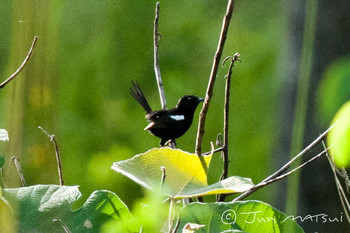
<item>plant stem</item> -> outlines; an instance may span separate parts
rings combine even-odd
[[[59,178],[60,185],[62,186],[64,185],[64,181],[62,171],[62,167],[60,154],[58,146],[53,133],[52,135],[51,135],[46,132],[41,126],[37,127],[42,130],[50,139],[50,140],[53,144],[55,149],[55,154],[57,163]]]
[[[26,186],[26,182],[22,171],[19,163],[19,159],[17,157],[13,156],[12,156],[10,160],[10,161],[14,161],[13,162],[16,167],[17,171],[19,174],[21,182],[23,187]]]
[[[234,0],[229,0],[228,3],[226,12],[224,17],[218,45],[214,58],[211,72],[210,77],[208,84],[206,95],[200,114],[196,142],[196,154],[201,158],[202,146],[202,142],[204,133],[205,123],[207,113],[213,92],[214,85],[216,78],[219,65],[223,50],[227,36],[227,34],[234,7]]]
[[[222,155],[224,166],[223,172],[221,178],[220,176],[220,181],[225,179],[228,177],[229,163],[228,145],[229,139],[228,141],[229,121],[229,113],[230,93],[231,81],[232,69],[234,65],[235,61],[239,60],[238,57],[241,56],[237,53],[232,56],[233,57],[228,57],[224,60],[223,65],[227,59],[231,59],[231,61],[226,78],[225,94],[224,113],[224,118],[223,139],[223,146]],[[217,200],[220,201],[224,201],[227,195],[223,194],[217,196]]]
[[[294,157],[277,171],[260,182],[257,186],[261,184],[262,183],[269,182],[267,181],[272,180],[279,176],[289,169],[293,163],[294,163],[300,158],[306,154],[310,151],[319,143],[324,139],[329,131],[333,128],[335,124],[330,127],[317,138],[310,144],[298,154]],[[241,200],[245,198],[257,190],[253,189],[252,189],[245,192],[236,198],[235,197],[234,201]]]
[[[313,51],[313,47],[315,35],[317,12],[317,0],[306,0],[304,34],[302,52],[300,63],[299,83],[298,86],[297,96],[295,112],[295,117],[293,125],[292,148],[291,153],[292,155],[296,153],[302,149],[305,134],[306,114],[310,81],[312,66]],[[290,214],[296,214],[298,203],[299,183],[298,185],[299,178],[299,174],[296,174],[293,178],[289,180],[288,184],[287,193],[287,199],[286,212]]]
[[[154,41],[154,69],[158,87],[160,98],[162,109],[167,109],[167,105],[166,101],[164,88],[161,76],[159,64],[159,55],[158,51],[159,43],[159,37],[160,35],[158,31],[159,15],[159,2],[157,2],[156,5],[155,15],[154,26],[154,33],[153,37]]]
[[[326,154],[327,157],[333,172],[336,184],[337,189],[341,203],[343,207],[344,211],[348,221],[349,224],[350,222],[350,205],[345,193],[341,184],[337,176],[337,169],[334,164],[333,160],[329,157],[328,152]],[[322,144],[324,148],[326,147],[324,142],[322,140]]]
[[[38,39],[38,36],[34,36],[34,38],[32,44],[28,53],[25,59],[19,68],[7,79],[0,84],[0,89],[4,87],[18,75],[23,69],[29,60],[33,52],[35,46]]]

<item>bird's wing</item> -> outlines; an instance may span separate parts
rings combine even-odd
[[[173,114],[169,114],[168,111],[164,110],[160,110],[150,114],[147,114],[146,117],[150,122],[150,124],[144,129],[147,130],[158,128],[166,128],[168,129],[181,127],[182,126],[185,119],[184,115],[176,114],[178,115]]]

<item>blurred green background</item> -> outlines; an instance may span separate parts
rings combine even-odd
[[[143,109],[130,97],[129,88],[132,80],[137,80],[145,93],[153,109],[161,108],[153,68],[153,22],[156,1],[98,0],[64,0],[50,1],[0,0],[0,81],[4,80],[17,69],[25,57],[35,34],[39,37],[33,56],[21,74],[12,82],[0,91],[0,127],[9,130],[10,142],[0,144],[0,154],[5,155],[8,161],[12,155],[19,158],[28,185],[58,183],[58,178],[53,146],[38,126],[55,135],[63,160],[63,175],[67,185],[78,185],[86,199],[94,189],[107,189],[113,191],[132,209],[135,201],[143,197],[144,191],[137,185],[110,169],[113,162],[129,158],[159,145],[159,139],[142,130],[147,125]],[[257,183],[285,163],[290,156],[294,116],[303,40],[303,30],[306,11],[305,1],[247,1],[237,0],[223,56],[224,57],[240,52],[242,62],[237,64],[233,74],[230,116],[230,174],[250,177]],[[183,1],[161,1],[159,32],[163,35],[160,42],[160,66],[169,108],[174,106],[179,98],[187,93],[204,97],[215,51],[227,2],[201,0]],[[350,97],[350,3],[346,0],[327,1],[319,0],[317,7],[316,29],[312,54],[310,83],[307,93],[307,106],[303,145],[307,145],[328,127],[335,113]],[[327,160],[323,158],[304,170],[300,177],[299,200],[296,204],[299,215],[326,213],[333,218],[338,217],[342,211],[333,179]],[[228,67],[222,67],[219,71],[213,97],[207,118],[206,131],[203,143],[204,150],[210,150],[210,141],[215,141],[217,134],[222,132],[225,75]],[[283,211],[286,203],[286,180],[263,189],[250,197],[270,203]],[[198,108],[192,128],[181,138],[177,140],[178,148],[194,153],[199,109]],[[307,232],[328,229],[342,231],[346,223],[324,223],[305,222],[301,224]],[[6,166],[4,172],[7,187],[18,187],[20,183],[14,166]],[[218,153],[211,164],[209,181],[214,182],[220,178],[222,167],[221,157]]]

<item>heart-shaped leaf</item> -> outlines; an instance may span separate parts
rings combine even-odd
[[[207,171],[212,155],[204,156],[200,159],[197,155],[182,151],[178,149],[164,148],[156,148],[150,150],[145,153],[137,155],[130,159],[124,161],[120,161],[113,164],[112,169],[123,174],[146,188],[159,187],[162,182],[164,187],[163,187],[162,191],[167,195],[174,198],[183,198],[214,194],[243,192],[251,188],[253,185],[250,179],[239,177],[232,177],[214,184],[208,186],[207,181]],[[163,175],[162,167],[165,171]],[[165,177],[164,182],[163,181],[163,176]]]
[[[114,223],[114,229],[118,229],[121,232],[139,232],[139,225],[131,215],[128,209],[125,205],[114,193],[107,191],[95,191],[87,200],[82,207],[74,211],[70,208],[81,196],[77,186],[40,185],[33,186],[18,188],[2,189],[2,193],[1,200],[9,204],[14,213],[16,219],[18,232],[64,232],[62,227],[66,227],[71,232],[100,232],[105,223]],[[0,226],[0,232],[2,232],[4,226]]]

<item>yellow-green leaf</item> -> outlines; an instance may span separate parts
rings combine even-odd
[[[337,167],[341,168],[350,166],[350,101],[342,106],[335,116],[332,122],[335,126],[330,131],[327,138],[328,146],[331,146],[330,154],[335,163]]]
[[[214,184],[208,186],[207,181],[207,172],[212,155],[203,156],[201,161],[198,156],[178,149],[162,148],[154,148],[142,154],[137,155],[130,159],[114,163],[112,167],[115,171],[119,172],[143,186],[150,189],[159,187],[163,181],[162,193],[174,198],[181,198],[222,193],[229,193],[242,192],[251,188],[253,184],[250,179],[239,177],[232,177]],[[162,181],[163,172],[161,168],[164,168],[165,172],[165,179]],[[206,165],[203,167],[202,163]]]

